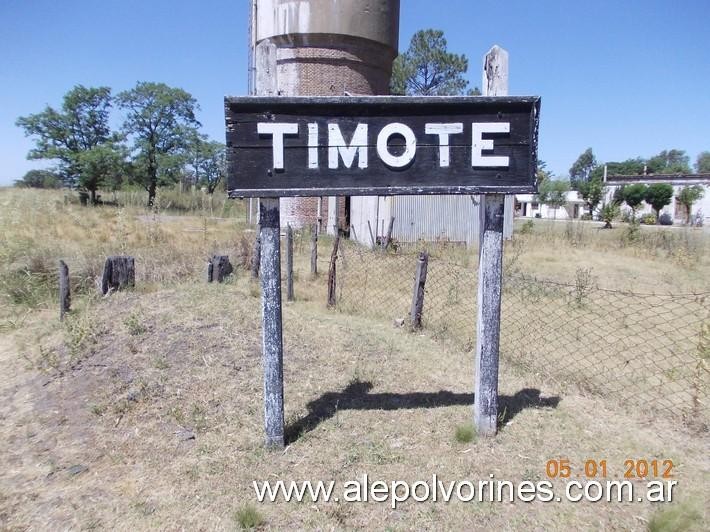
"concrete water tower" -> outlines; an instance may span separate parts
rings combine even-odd
[[[275,68],[277,93],[285,96],[308,95],[334,96],[353,95],[388,95],[392,64],[398,50],[399,22],[399,0],[252,0],[252,25],[253,47],[267,40],[276,46]],[[281,203],[281,223],[297,227],[315,223],[319,217],[330,232],[336,222],[336,212],[339,227],[347,226],[349,215],[349,198],[304,198],[282,198]]]

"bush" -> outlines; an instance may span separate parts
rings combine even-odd
[[[647,214],[643,214],[639,219],[640,224],[651,225],[655,225],[656,223],[656,218],[654,214],[648,213]]]
[[[589,214],[589,213],[585,213],[580,216],[580,220],[585,221],[592,221],[593,219],[592,215]]]
[[[533,220],[527,220],[521,227],[519,231],[520,234],[529,234],[533,232],[534,225]]]
[[[659,218],[659,224],[662,225],[669,226],[673,224],[673,220],[671,216],[667,213],[663,213]]]
[[[476,433],[475,428],[471,425],[461,425],[456,428],[455,436],[457,441],[461,443],[470,443],[476,439]]]

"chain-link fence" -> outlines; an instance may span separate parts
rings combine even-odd
[[[588,391],[601,394],[631,408],[641,407],[685,420],[709,422],[708,401],[710,349],[710,294],[652,294],[609,290],[599,287],[587,271],[579,269],[573,283],[564,283],[510,274],[505,276],[501,316],[501,358],[560,384],[575,384]],[[409,319],[417,257],[408,253],[383,253],[345,244],[340,250],[338,264],[338,306],[341,310],[406,325]],[[477,266],[434,254],[429,258],[422,323],[428,333],[465,350],[475,349],[477,306]]]

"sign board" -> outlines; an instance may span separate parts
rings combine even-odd
[[[420,194],[536,193],[537,140],[540,104],[540,97],[249,97],[225,98],[228,190],[230,197],[257,197]]]

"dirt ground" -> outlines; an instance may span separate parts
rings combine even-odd
[[[660,417],[525,374],[510,359],[502,362],[500,381],[502,424],[497,438],[458,442],[455,430],[471,421],[473,354],[447,348],[446,344],[386,323],[325,309],[307,293],[284,307],[285,387],[288,446],[284,451],[265,451],[262,445],[262,384],[258,289],[239,273],[236,281],[222,286],[190,283],[81,300],[64,324],[58,324],[54,310],[36,311],[0,335],[0,528],[7,530],[106,529],[231,530],[240,527],[239,511],[252,506],[263,520],[262,528],[351,529],[365,527],[374,529],[645,530],[667,514],[696,530],[707,530],[710,487],[709,436]],[[673,503],[517,503],[405,502],[393,510],[387,503],[258,503],[252,486],[253,480],[356,480],[367,474],[371,480],[429,480],[434,473],[445,481],[495,478],[513,481],[544,479],[548,459],[570,459],[574,478],[582,479],[582,465],[586,459],[607,460],[609,479],[622,479],[625,459],[673,459],[673,479],[678,481]]]

